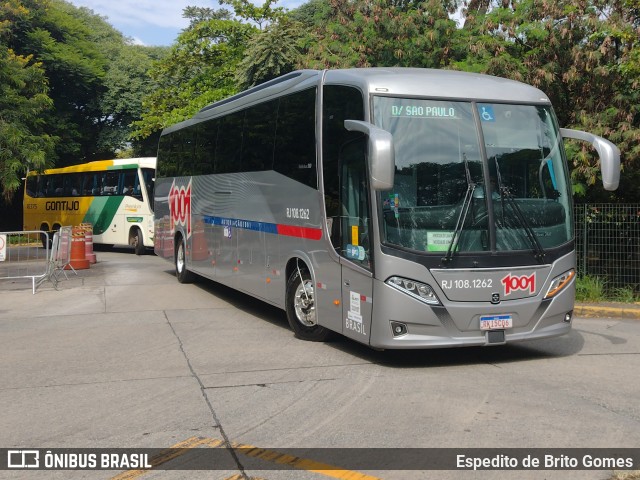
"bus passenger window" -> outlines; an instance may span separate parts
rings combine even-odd
[[[29,197],[34,198],[38,195],[38,178],[40,178],[36,175],[32,175],[27,177],[26,184],[26,192]]]
[[[102,195],[112,195],[119,194],[118,187],[119,177],[119,173],[115,172],[107,172],[103,178]]]
[[[317,190],[316,150],[315,137],[315,111],[316,89],[309,89],[282,98],[279,105],[274,154],[273,169],[277,172]]]
[[[64,181],[64,196],[77,196],[81,195],[82,189],[81,185],[82,183],[82,174],[78,173],[73,173],[65,176]]]
[[[271,170],[273,163],[274,140],[276,131],[276,122],[278,110],[278,101],[270,101],[253,107],[246,110],[244,129],[242,156],[242,160],[243,172]]]
[[[220,121],[219,125],[215,155],[215,173],[233,173],[242,171],[241,159],[242,149],[242,134],[244,119],[244,111],[231,114]]]
[[[132,170],[125,170],[122,175],[123,179],[122,181],[123,187],[122,194],[136,197],[136,185],[138,185],[137,170],[130,169]],[[138,198],[141,199],[141,196]],[[139,193],[139,187],[138,190]]]

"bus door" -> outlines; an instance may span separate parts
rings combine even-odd
[[[370,196],[365,152],[366,142],[360,139],[348,143],[342,148],[340,164],[341,236],[342,303],[343,323],[342,333],[361,342],[369,343],[372,317],[372,303],[373,285],[371,247]]]
[[[94,223],[94,231],[96,224],[102,226],[97,230],[103,232],[100,241],[104,243],[121,244],[128,244],[128,232],[125,231],[125,218],[124,211],[121,207],[122,200],[121,171],[117,170],[112,170],[101,173],[101,179],[99,183],[99,192],[102,209],[98,221]]]

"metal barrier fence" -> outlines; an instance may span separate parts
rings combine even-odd
[[[579,275],[597,276],[604,280],[604,290],[609,291],[621,288],[632,288],[636,293],[640,292],[640,204],[602,204],[576,204],[574,212],[576,235],[577,266]]]
[[[0,280],[7,280],[30,279],[32,284],[32,291],[35,295],[37,287],[47,280],[51,281],[56,289],[60,273],[66,274],[65,269],[71,269],[77,274],[70,264],[71,227],[61,227],[59,231],[54,233],[53,240],[49,242],[49,234],[44,231],[26,231],[0,232]]]
[[[32,283],[33,294],[38,286],[50,276],[49,266],[50,262],[49,239],[48,233],[43,231],[21,231],[19,232],[0,232],[0,280],[15,279],[30,279]]]
[[[605,290],[609,291],[620,288],[632,288],[636,293],[640,293],[640,204],[599,204],[576,204],[574,210],[578,275],[600,276],[605,282]],[[0,232],[0,280],[26,278],[32,279],[33,292],[46,279],[51,280],[56,287],[60,272],[66,276],[65,267],[70,268],[70,253],[71,227],[62,227],[55,235],[49,251],[48,235],[45,231]]]

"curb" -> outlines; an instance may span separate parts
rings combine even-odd
[[[640,319],[640,305],[636,304],[631,304],[623,306],[612,305],[580,304],[576,304],[574,310],[574,316],[586,318],[612,318],[635,319]]]

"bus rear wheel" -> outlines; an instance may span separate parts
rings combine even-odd
[[[191,283],[194,278],[193,273],[188,270],[186,264],[186,257],[185,244],[184,240],[182,236],[178,236],[176,240],[176,245],[174,258],[175,262],[175,269],[177,278],[180,283]]]
[[[303,340],[314,341],[325,341],[330,337],[331,333],[328,329],[317,324],[317,315],[315,301],[315,294],[313,284],[310,273],[305,269],[296,268],[290,276],[287,283],[286,306],[286,310],[288,322],[296,337]]]
[[[130,234],[129,243],[134,249],[136,255],[143,255],[145,252],[143,237],[141,230],[138,228],[134,228]]]
[[[53,234],[51,233],[50,233],[48,225],[44,224],[40,225],[40,229],[43,233],[40,234],[41,241],[43,249],[44,248],[51,248],[52,244],[52,238]],[[47,232],[46,234],[43,232]]]

